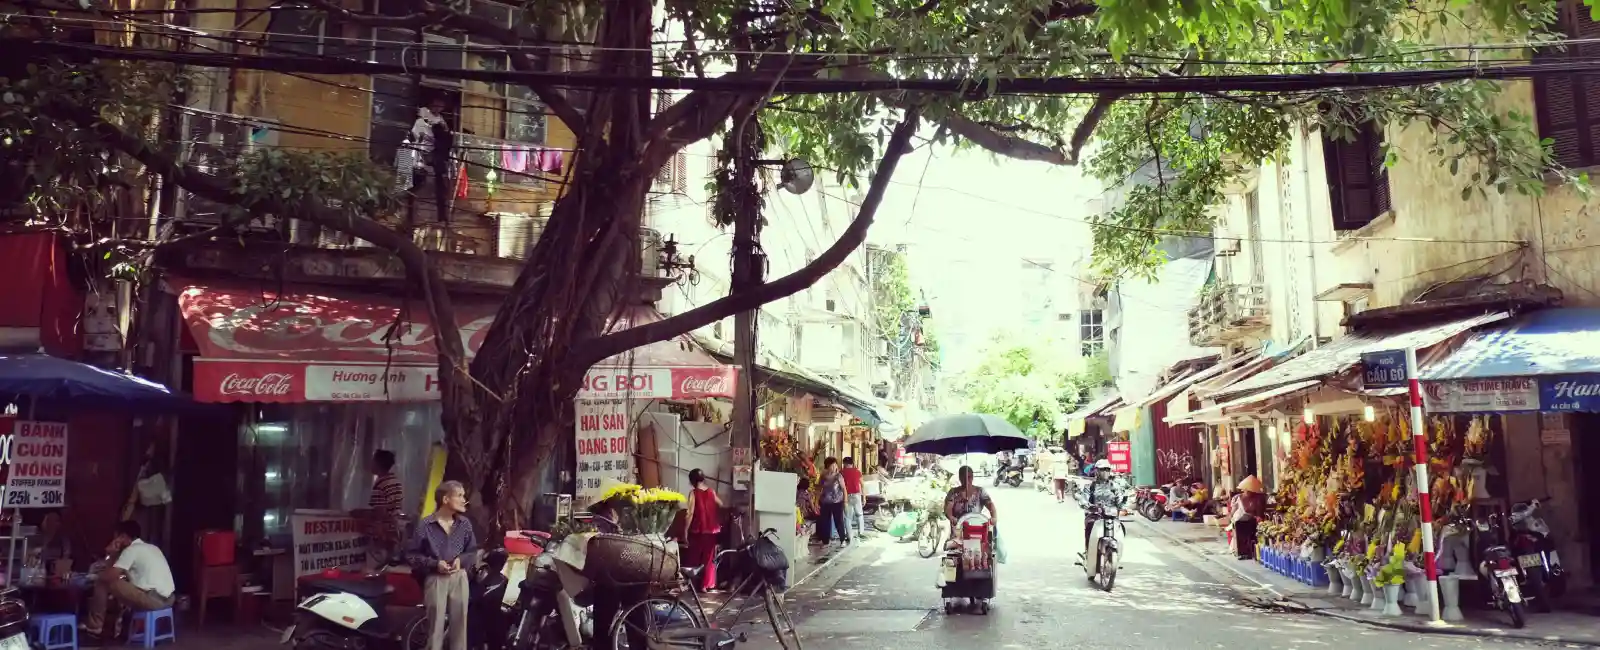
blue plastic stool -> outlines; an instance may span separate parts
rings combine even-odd
[[[35,642],[44,650],[78,650],[77,625],[76,615],[71,613],[57,613],[55,614],[36,614],[31,616],[28,622],[28,626]]]
[[[128,641],[128,645],[138,645],[144,648],[153,648],[161,641],[175,641],[175,621],[171,607],[162,609],[134,613],[130,623]],[[165,632],[161,631],[160,623],[164,620],[166,624]]]

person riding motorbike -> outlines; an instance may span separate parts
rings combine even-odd
[[[1114,480],[1114,472],[1108,459],[1100,459],[1093,464],[1093,479],[1088,491],[1088,499],[1085,506],[1101,505],[1112,509],[1112,516],[1116,516],[1122,506],[1124,498]],[[1085,554],[1090,543],[1096,521],[1086,517],[1084,539]]]

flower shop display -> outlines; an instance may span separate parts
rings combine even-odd
[[[1384,602],[1382,610],[1385,616],[1401,616],[1400,601],[1400,592],[1406,576],[1406,554],[1404,545],[1395,544],[1390,554],[1388,562],[1381,567],[1375,576],[1375,583],[1382,589]]]
[[[586,577],[599,583],[616,585],[669,584],[676,580],[679,569],[679,560],[675,546],[668,543],[663,537],[687,499],[683,494],[664,488],[645,488],[636,484],[617,484],[603,492],[600,500],[614,513],[620,534],[597,533],[588,537],[585,549],[588,559],[584,565]]]

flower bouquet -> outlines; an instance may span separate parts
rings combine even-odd
[[[636,492],[633,497],[635,503],[638,532],[649,535],[665,534],[672,525],[677,513],[686,501],[685,495],[666,488],[651,488]]]

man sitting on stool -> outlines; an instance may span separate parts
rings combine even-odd
[[[115,535],[107,551],[110,565],[98,572],[89,606],[87,621],[82,627],[82,631],[91,636],[112,636],[116,624],[109,628],[105,626],[106,617],[113,599],[123,608],[135,611],[152,611],[171,607],[175,590],[174,580],[167,559],[159,548],[140,539],[143,531],[136,521],[123,521],[117,525]]]

